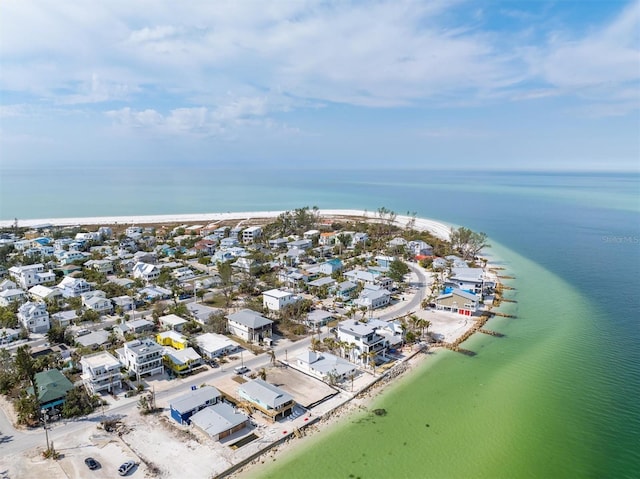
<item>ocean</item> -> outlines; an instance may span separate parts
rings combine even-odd
[[[356,416],[337,429],[320,435],[311,445],[258,471],[264,478],[375,478],[379,477],[492,478],[546,477],[635,478],[640,470],[640,224],[640,175],[634,173],[471,172],[414,170],[233,169],[167,168],[21,170],[5,168],[0,169],[0,220],[10,219],[271,210],[302,207],[376,209],[384,206],[400,214],[411,213],[488,233],[492,247],[486,251],[516,279],[506,282],[515,288],[510,294],[515,303],[504,303],[502,310],[516,315],[517,319],[495,318],[487,326],[506,335],[500,338],[476,334],[463,346],[478,353],[472,357],[447,351],[436,353],[416,372],[404,378],[377,399],[377,407],[388,409],[387,417]]]

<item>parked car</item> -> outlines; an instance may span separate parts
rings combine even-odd
[[[118,472],[120,476],[126,476],[133,468],[136,464],[134,461],[127,461],[121,465],[118,469]]]
[[[235,368],[234,369],[235,373],[241,375],[246,373],[250,371],[250,370],[248,367],[244,366],[239,366]]]
[[[84,462],[90,470],[94,470],[98,468],[99,468],[100,465],[99,464],[95,459],[91,457],[88,457],[84,459]]]

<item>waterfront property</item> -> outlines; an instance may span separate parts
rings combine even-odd
[[[378,323],[366,323],[350,319],[339,323],[336,329],[337,340],[352,345],[352,349],[349,356],[360,360],[363,364],[368,363],[378,354],[384,355],[389,345],[388,339],[383,335],[379,334],[377,330],[380,326]]]
[[[436,309],[448,311],[465,315],[473,315],[477,311],[479,302],[478,298],[475,294],[459,289],[452,289],[452,290],[437,297],[435,301]]]
[[[261,379],[254,379],[239,386],[237,391],[239,396],[249,402],[252,407],[258,410],[271,420],[274,421],[281,419],[289,415],[292,411],[296,404],[292,396],[283,390]]]
[[[203,409],[218,403],[222,397],[221,393],[214,386],[205,386],[191,390],[183,395],[171,401],[170,406],[170,415],[174,420],[180,424],[190,424],[190,419],[194,414]]]
[[[344,359],[329,353],[322,353],[310,350],[307,350],[296,357],[296,364],[298,368],[319,379],[332,383],[339,382],[355,375],[357,370],[355,365]]]
[[[229,404],[222,402],[216,404],[202,409],[191,417],[191,424],[198,428],[208,435],[214,440],[219,440],[229,436],[234,433],[240,431],[249,425],[249,417],[238,410]]]

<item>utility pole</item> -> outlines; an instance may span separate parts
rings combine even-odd
[[[48,436],[47,419],[47,413],[45,409],[42,409],[41,412],[43,416],[45,434],[46,440],[46,444],[47,448],[46,451],[48,452],[50,449]]]

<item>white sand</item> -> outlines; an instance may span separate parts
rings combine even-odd
[[[239,212],[160,215],[128,216],[85,217],[71,218],[49,218],[22,220],[18,220],[18,227],[30,227],[49,224],[57,226],[106,225],[120,224],[139,225],[145,224],[206,222],[208,223],[226,220],[247,220],[253,218],[274,218],[285,211],[275,211]],[[430,219],[415,218],[415,229],[427,230],[439,237],[445,239],[449,238],[450,226]],[[318,210],[321,216],[360,216],[375,219],[377,213],[364,210],[336,209]],[[406,226],[412,218],[406,216],[398,215],[395,222],[399,226]],[[0,227],[10,227],[15,223],[11,220],[1,220]]]

